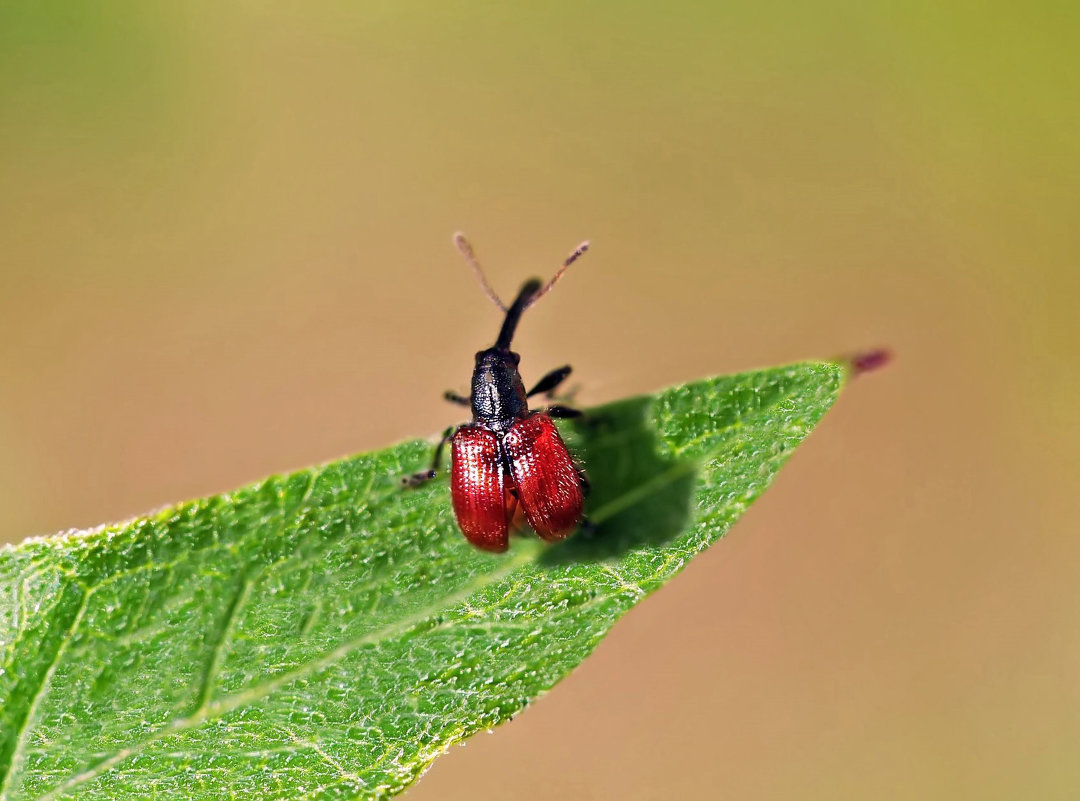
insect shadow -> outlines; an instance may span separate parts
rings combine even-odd
[[[685,530],[690,518],[690,506],[698,470],[697,462],[676,459],[666,453],[653,427],[650,398],[642,397],[621,401],[589,411],[585,417],[564,428],[568,444],[584,465],[590,485],[584,514],[593,521],[570,538],[545,550],[539,563],[553,566],[570,562],[597,561],[618,556],[635,547],[664,545]]]

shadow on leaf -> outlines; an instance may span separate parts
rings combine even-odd
[[[663,452],[653,424],[651,411],[652,399],[645,397],[625,400],[592,410],[575,426],[565,430],[568,445],[584,465],[591,487],[586,506],[586,516],[593,525],[545,551],[539,561],[541,565],[554,566],[570,562],[599,561],[617,557],[634,548],[660,546],[669,542],[685,529],[689,521],[691,498],[698,467],[695,461],[674,459]]]

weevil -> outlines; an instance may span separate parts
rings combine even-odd
[[[447,428],[436,447],[430,469],[402,479],[407,486],[415,487],[437,476],[445,445],[451,444],[451,498],[458,525],[469,542],[484,550],[502,552],[508,548],[510,533],[519,504],[530,527],[545,541],[558,541],[570,535],[581,523],[587,482],[583,471],[570,454],[552,419],[578,417],[582,412],[556,402],[532,411],[528,399],[545,393],[549,398],[571,373],[569,364],[550,371],[527,392],[519,371],[520,356],[510,346],[523,313],[551,290],[567,268],[589,249],[586,241],[576,248],[546,284],[535,278],[525,281],[511,305],[505,306],[489,285],[471,246],[460,232],[453,239],[489,298],[505,315],[494,345],[476,353],[469,397],[449,391],[443,395],[448,401],[471,407],[472,422]]]

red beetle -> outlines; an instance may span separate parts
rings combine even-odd
[[[509,348],[522,313],[549,291],[569,266],[588,249],[587,241],[577,248],[545,286],[538,279],[527,280],[508,309],[489,287],[470,246],[461,234],[455,234],[455,242],[474,271],[489,298],[506,314],[494,346],[476,353],[470,398],[447,391],[447,400],[472,407],[473,423],[448,428],[436,448],[431,469],[403,479],[410,486],[416,486],[434,477],[447,441],[452,444],[451,494],[457,522],[468,541],[482,549],[498,552],[507,550],[510,532],[519,504],[531,528],[545,541],[559,541],[574,531],[581,521],[586,480],[566,447],[551,418],[580,416],[580,411],[556,403],[531,412],[526,399],[541,393],[551,393],[572,371],[568,365],[547,374],[527,393],[518,370],[520,356]]]

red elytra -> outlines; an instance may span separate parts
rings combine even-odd
[[[451,493],[455,514],[463,534],[474,546],[491,551],[505,551],[508,546],[510,529],[519,503],[531,528],[545,541],[558,541],[573,532],[581,520],[584,501],[581,479],[575,463],[550,417],[538,411],[516,422],[500,441],[497,434],[480,426],[466,425],[459,428],[452,437]]]
[[[583,481],[577,467],[552,420],[545,414],[537,412],[515,424],[507,434],[503,442],[518,497],[530,526],[543,540],[556,541],[564,538],[576,528],[581,520],[584,503]]]
[[[458,525],[469,542],[481,549],[499,552],[506,550],[519,506],[530,527],[545,541],[559,541],[574,531],[582,520],[586,481],[559,434],[551,417],[577,417],[581,412],[555,403],[538,410],[530,410],[527,398],[542,393],[550,394],[571,373],[568,365],[549,372],[527,393],[518,370],[520,357],[509,348],[522,312],[550,290],[566,269],[589,247],[587,242],[578,247],[545,286],[535,279],[525,282],[509,309],[501,302],[488,285],[468,243],[459,233],[454,239],[491,300],[506,314],[495,345],[476,353],[471,395],[467,398],[448,391],[447,400],[472,407],[473,423],[447,429],[437,447],[431,468],[404,479],[409,486],[417,486],[435,476],[445,444],[452,443],[451,497]]]

